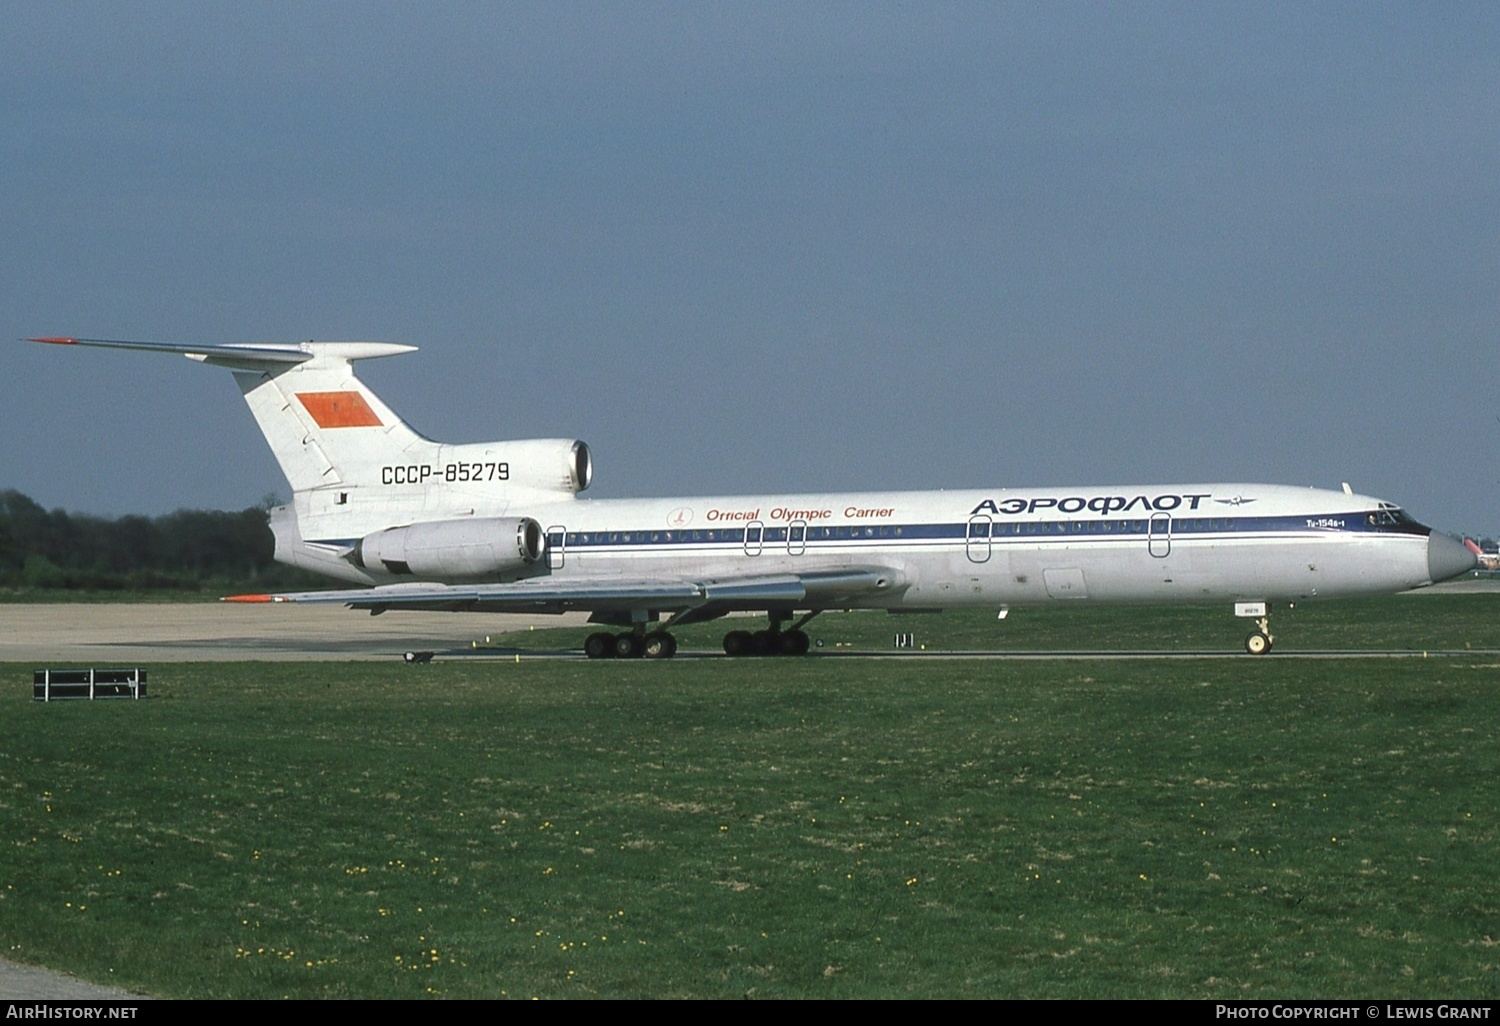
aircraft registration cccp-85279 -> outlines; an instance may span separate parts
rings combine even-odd
[[[727,655],[807,653],[806,622],[825,610],[935,611],[950,607],[1060,602],[1139,603],[1233,603],[1236,614],[1257,620],[1245,648],[1256,655],[1270,650],[1269,603],[1391,593],[1454,577],[1477,565],[1467,546],[1417,523],[1395,504],[1343,491],[1256,484],[1207,484],[605,500],[579,500],[593,476],[590,450],[583,441],[549,439],[446,445],[418,435],[355,376],[353,361],[410,352],[416,347],[382,342],[193,345],[70,338],[39,338],[32,341],[174,353],[231,370],[292,488],[293,501],[270,512],[277,560],[362,585],[359,589],[236,597],[231,600],[339,603],[377,613],[390,609],[538,613],[589,612],[591,621],[621,629],[589,635],[584,648],[591,658],[671,657],[677,648],[670,628],[748,610],[769,616],[768,630],[729,630],[723,642]]]

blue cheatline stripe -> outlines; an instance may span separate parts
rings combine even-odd
[[[952,540],[1007,544],[1036,540],[1105,541],[1165,535],[1160,523],[1153,532],[1149,518],[1099,519],[1050,521],[989,521],[945,523],[818,526],[807,526],[801,542],[813,548],[845,542],[896,544]],[[1233,540],[1291,534],[1313,535],[1346,533],[1427,535],[1427,529],[1413,523],[1395,524],[1370,523],[1371,513],[1260,517],[1171,517],[1169,534],[1174,538],[1194,537]],[[740,548],[746,545],[746,527],[675,530],[628,530],[568,531],[564,545],[567,550],[595,550],[719,546]],[[767,526],[761,530],[761,546],[799,545],[787,526]],[[309,543],[352,546],[353,540],[329,540]]]
[[[912,524],[817,526],[805,528],[800,540],[809,545],[845,542],[875,542],[890,543],[990,539],[997,542],[1061,539],[1084,541],[1147,537],[1153,533],[1150,519],[1111,520],[1102,518],[1091,520]],[[1380,533],[1426,533],[1411,529],[1370,524],[1364,514],[1326,516],[1240,517],[1173,517],[1169,525],[1172,537],[1241,537],[1285,534]],[[565,543],[569,549],[675,546],[743,546],[746,538],[746,527],[678,530],[569,531]],[[760,532],[761,545],[798,544],[799,538],[788,539],[790,528],[766,526]],[[749,544],[756,543],[752,532]],[[1163,533],[1159,523],[1155,533]]]

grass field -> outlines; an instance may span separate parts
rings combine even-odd
[[[1088,997],[1500,996],[1499,658],[1478,654],[1444,658],[1043,662],[837,659],[645,662],[455,661],[430,664],[154,664],[147,702],[32,703],[29,666],[6,666],[0,755],[0,954],[167,997],[949,996]],[[1500,607],[1491,595],[1300,607],[1277,620],[1283,647],[1500,648]],[[1101,647],[1237,647],[1243,625],[1215,613],[1088,610]],[[814,622],[829,645],[863,631],[887,649],[893,628],[970,639],[993,629],[993,619],[826,617]],[[1006,624],[1008,645],[1036,648],[1069,624],[1018,611]]]

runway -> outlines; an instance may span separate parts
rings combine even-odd
[[[515,658],[515,649],[481,649],[487,634],[584,625],[585,613],[557,616],[391,611],[376,617],[339,606],[280,604],[208,603],[104,603],[0,604],[0,662],[89,666],[211,661],[334,661],[399,659],[406,651],[432,651],[444,658]],[[969,652],[859,651],[815,649],[817,658],[1080,659],[1245,658],[1241,651],[1093,651],[1057,652],[979,651]],[[1269,658],[1417,657],[1442,654],[1483,655],[1479,650],[1450,653],[1412,651],[1298,652],[1279,650]],[[1409,593],[1413,596],[1500,590],[1500,580],[1463,579]],[[527,658],[583,658],[578,652],[528,653]],[[678,658],[723,658],[716,653],[683,653]]]
[[[388,660],[410,650],[461,651],[490,633],[583,624],[587,618],[581,613],[555,617],[391,611],[376,617],[339,606],[214,603],[24,604],[0,605],[0,662],[89,665],[211,661]]]

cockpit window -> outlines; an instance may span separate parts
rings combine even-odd
[[[1390,504],[1383,504],[1379,510],[1368,513],[1366,517],[1368,525],[1379,530],[1415,531],[1419,533],[1425,531],[1419,523],[1401,508]]]

